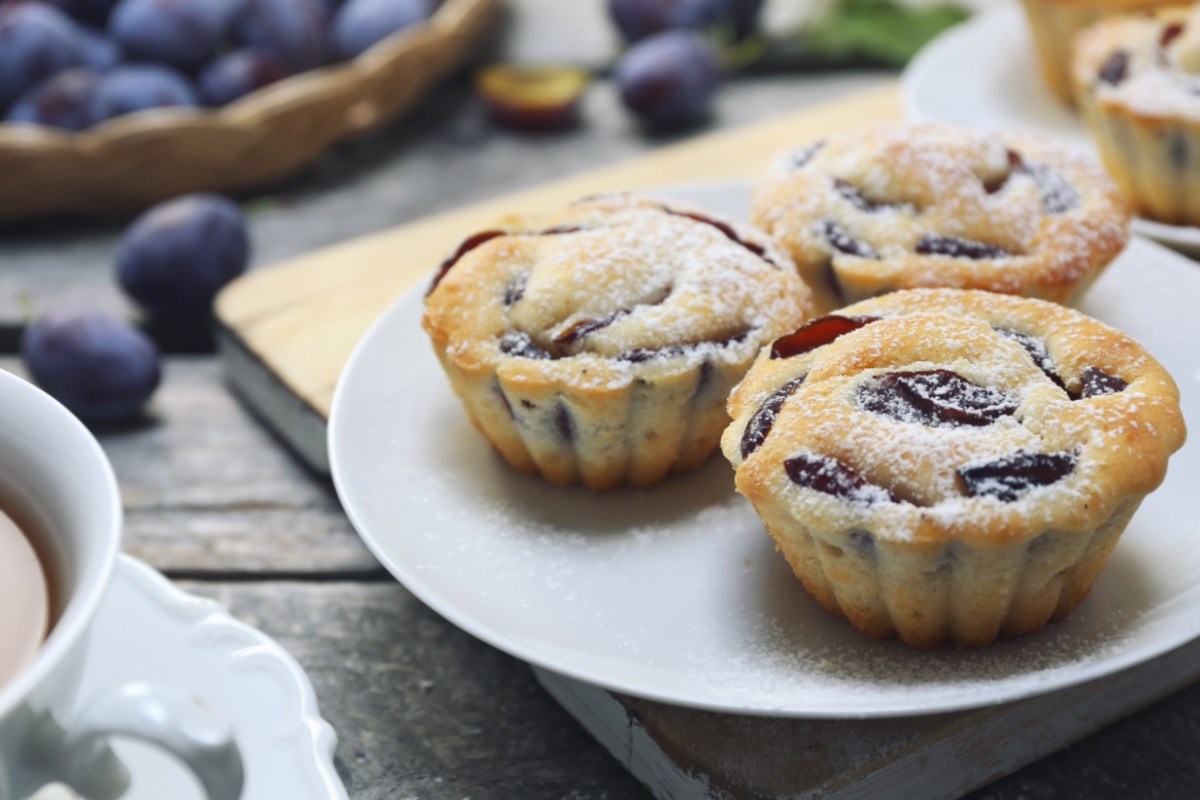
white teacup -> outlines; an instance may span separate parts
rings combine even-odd
[[[123,795],[130,777],[106,745],[109,735],[129,736],[160,746],[180,759],[195,774],[211,800],[235,800],[241,795],[243,767],[230,727],[201,708],[185,691],[130,683],[93,698],[77,698],[89,634],[116,563],[121,535],[122,515],[119,490],[107,458],[89,431],[56,401],[24,380],[0,370],[0,493],[40,519],[60,600],[58,618],[30,665],[0,689],[0,800],[24,800],[49,783],[63,783],[90,800],[111,800]]]

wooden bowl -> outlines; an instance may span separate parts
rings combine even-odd
[[[156,109],[122,116],[75,134],[38,126],[0,125],[0,219],[15,220],[60,212],[99,216],[127,215],[174,196],[199,190],[235,194],[283,177],[312,161],[333,144],[377,126],[410,107],[468,56],[496,21],[500,0],[446,0],[428,22],[392,35],[354,60],[297,74],[218,109]]]

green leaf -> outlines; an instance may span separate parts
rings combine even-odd
[[[904,7],[891,0],[841,0],[832,5],[829,10],[802,30],[800,35],[806,50],[811,54],[825,57],[831,60],[859,58],[869,58],[893,65],[903,65],[927,42],[946,29],[965,19],[969,15],[964,9],[950,4],[919,8]]]
[[[723,49],[723,55],[726,68],[733,72],[742,71],[759,63],[764,59],[769,51],[769,42],[761,36],[750,36],[739,42],[726,45]]]

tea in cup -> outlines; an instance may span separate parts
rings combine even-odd
[[[195,774],[210,800],[236,800],[241,794],[244,770],[230,727],[199,707],[186,690],[131,683],[86,699],[78,697],[90,633],[117,562],[122,526],[121,500],[115,477],[101,448],[84,425],[53,399],[22,379],[0,370],[0,577],[0,694],[0,800],[26,800],[48,784],[63,783],[90,800],[114,800],[124,793],[130,777],[108,747],[108,737],[118,735],[141,739],[173,754]]]

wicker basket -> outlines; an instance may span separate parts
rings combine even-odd
[[[77,134],[33,126],[0,125],[0,219],[16,220],[58,212],[103,216],[126,215],[173,196],[194,191],[237,193],[280,178],[312,161],[332,144],[375,127],[412,105],[441,78],[463,62],[498,19],[499,0],[446,0],[428,23],[400,32],[354,60],[292,76],[217,110],[157,109],[117,118]]]

